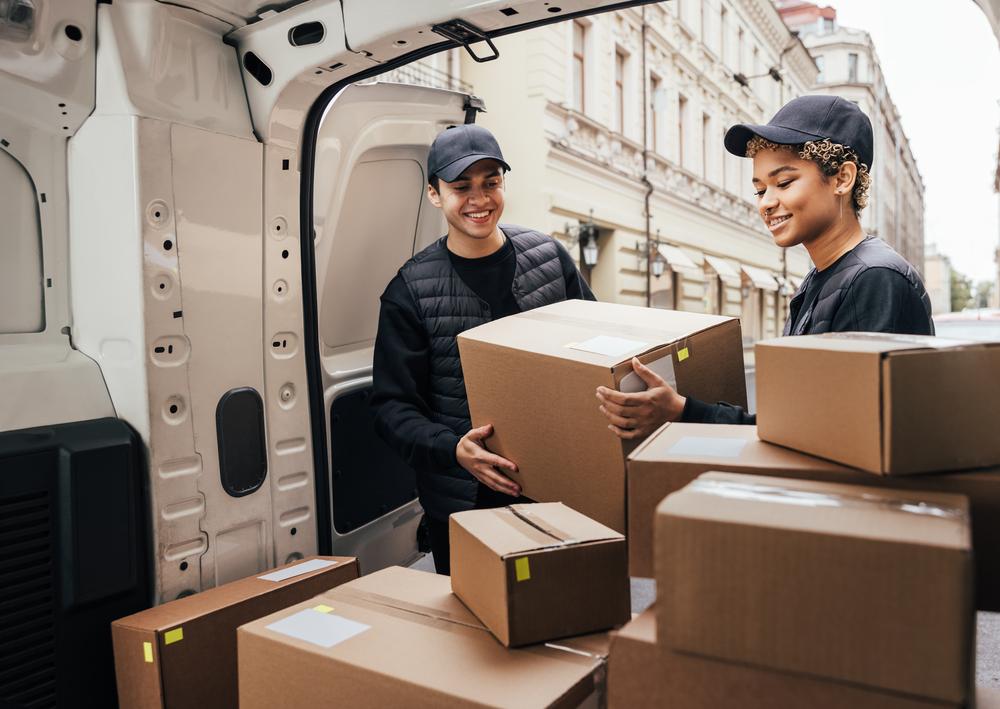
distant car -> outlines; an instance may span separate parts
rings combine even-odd
[[[934,317],[935,328],[937,336],[955,339],[963,339],[981,341],[1000,341],[1000,309],[977,309],[939,315]]]

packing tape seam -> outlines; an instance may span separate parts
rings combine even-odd
[[[711,480],[696,480],[689,485],[692,491],[710,495],[749,498],[788,504],[797,504],[803,506],[846,506],[851,503],[854,507],[872,506],[910,514],[925,515],[935,517],[968,520],[968,511],[959,508],[913,500],[885,497],[868,493],[838,493],[791,489],[772,485]]]
[[[483,625],[456,618],[453,614],[424,606],[396,599],[372,592],[368,592],[346,589],[341,589],[339,593],[350,599],[418,615],[436,620],[454,624],[478,630],[487,630]]]
[[[529,512],[520,510],[518,505],[510,505],[506,507],[514,516],[535,529],[563,544],[577,543],[579,541],[572,538],[565,532],[540,520],[532,519],[533,515]]]

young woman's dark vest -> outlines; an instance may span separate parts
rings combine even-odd
[[[405,263],[400,273],[411,294],[428,333],[432,352],[429,399],[432,420],[446,425],[460,436],[470,430],[471,424],[462,371],[455,337],[461,332],[492,320],[488,305],[463,282],[452,266],[443,237]],[[521,310],[526,311],[566,299],[566,288],[557,245],[550,237],[521,227],[504,224],[501,228],[515,248],[516,262],[512,291]],[[464,469],[458,467],[417,476],[421,503],[429,514],[440,519],[454,512],[473,508],[479,483]]]
[[[882,239],[869,236],[844,257],[821,290],[809,311],[798,319],[798,311],[802,306],[801,299],[806,291],[814,271],[809,274],[789,304],[789,315],[784,328],[783,335],[819,334],[829,332],[835,317],[854,279],[864,271],[873,268],[886,268],[899,272],[919,291],[929,318],[931,310],[929,297],[913,267],[886,243]]]

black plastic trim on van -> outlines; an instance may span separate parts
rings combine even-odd
[[[259,393],[250,386],[230,390],[221,396],[217,405],[216,417],[220,474],[220,480],[224,489],[230,496],[239,497],[248,495],[259,489],[266,479],[267,465],[263,400]]]
[[[0,653],[4,671],[0,672],[0,706],[68,706],[113,707],[117,705],[110,622],[151,606],[154,551],[150,542],[146,465],[139,436],[121,419],[103,419],[0,432],[0,549],[4,550],[0,571]]]
[[[349,84],[381,74],[442,51],[462,46],[457,42],[449,40],[418,49],[365,71],[348,76],[324,89],[310,108],[303,126],[300,159],[300,225],[308,229],[308,238],[300,238],[304,344],[313,449],[318,549],[320,554],[330,555],[332,551],[332,500],[325,411],[319,346],[317,292],[315,273],[315,234],[313,228],[313,192],[316,146],[322,117],[331,100]],[[657,2],[659,0],[626,0],[603,8],[556,14],[546,18],[484,33],[491,39],[551,24]]]

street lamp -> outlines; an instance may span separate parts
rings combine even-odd
[[[745,88],[749,88],[749,80],[766,76],[770,76],[775,82],[781,83],[783,79],[779,69],[773,66],[765,72],[761,74],[757,74],[748,76],[742,73],[737,72],[732,75],[733,80]]]
[[[581,257],[584,265],[588,268],[593,268],[597,263],[599,254],[597,241],[599,233],[599,229],[593,220],[593,212],[591,208],[589,219],[584,222],[579,222],[577,226],[572,227],[567,223],[564,227],[564,231],[570,238],[570,244],[579,243],[581,251]]]

